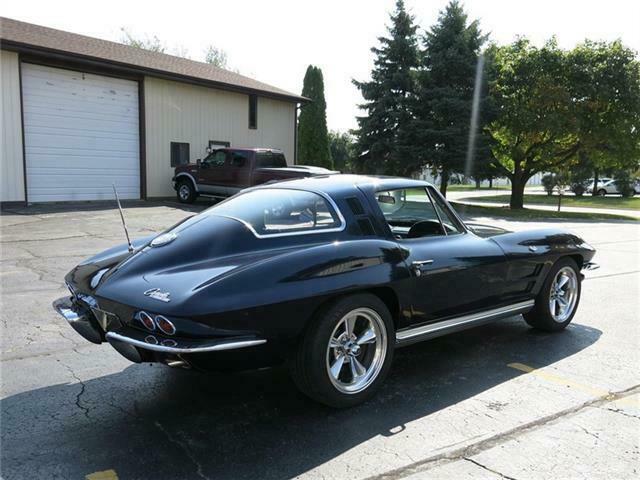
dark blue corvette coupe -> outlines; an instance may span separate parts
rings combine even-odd
[[[576,235],[555,228],[511,233],[496,228],[466,225],[434,187],[420,180],[346,175],[330,175],[276,183],[248,189],[154,236],[105,251],[75,267],[65,278],[72,296],[55,301],[54,306],[82,336],[93,343],[107,342],[132,362],[160,362],[170,366],[211,370],[259,368],[287,362],[299,389],[319,401],[338,408],[358,404],[373,394],[388,372],[395,348],[520,313],[531,326],[548,331],[563,330],[573,318],[580,300],[582,270],[591,268],[595,250]]]

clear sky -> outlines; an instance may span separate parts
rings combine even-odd
[[[230,66],[241,73],[290,91],[300,93],[305,69],[311,63],[321,67],[324,74],[329,129],[347,130],[356,126],[357,105],[362,99],[350,79],[367,80],[372,64],[371,47],[377,44],[377,37],[385,32],[389,12],[393,9],[395,0],[226,0],[154,2],[123,0],[96,2],[73,0],[40,1],[34,0],[7,0],[0,5],[0,15],[64,30],[111,40],[120,40],[122,27],[137,35],[156,35],[170,48],[186,49],[192,59],[201,60],[207,45],[212,44],[227,51]],[[511,42],[517,35],[525,35],[539,45],[555,33],[561,46],[569,48],[587,38],[598,40],[622,39],[625,44],[640,52],[640,0],[465,0],[464,4],[471,18],[480,20],[482,29],[499,43]],[[439,11],[446,5],[447,0],[405,0],[422,30],[435,23]]]

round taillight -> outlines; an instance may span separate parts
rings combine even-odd
[[[175,335],[176,329],[172,322],[163,316],[159,315],[155,317],[155,322],[158,328],[164,333],[168,335]]]
[[[156,327],[152,317],[150,315],[143,311],[139,312],[138,317],[140,321],[144,326],[146,328],[151,331],[154,331]]]

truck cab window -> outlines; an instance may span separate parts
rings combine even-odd
[[[238,151],[233,151],[231,157],[231,166],[240,168],[245,166],[247,162],[248,156],[248,152]]]
[[[206,165],[206,167],[220,167],[224,165],[226,160],[226,151],[222,150],[218,150],[210,153],[202,162],[203,165]]]
[[[256,155],[256,168],[282,168],[287,166],[286,160],[284,154],[279,152],[265,151],[263,152],[258,152]]]

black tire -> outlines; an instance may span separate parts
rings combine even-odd
[[[198,195],[192,181],[188,179],[183,179],[178,181],[176,189],[177,198],[180,203],[191,204],[195,201]]]
[[[607,192],[605,189],[601,189],[597,191],[597,194],[602,197],[606,196]]]
[[[526,322],[531,326],[538,329],[549,332],[553,332],[563,330],[572,320],[577,310],[579,304],[581,292],[581,276],[576,262],[570,258],[561,258],[551,268],[535,301],[534,308],[523,315]],[[572,304],[571,310],[566,317],[552,313],[550,304],[552,300],[554,283],[557,276],[561,270],[568,273],[568,269],[572,269],[575,280],[575,301],[570,301]]]
[[[355,294],[338,299],[318,313],[303,335],[300,345],[290,363],[292,377],[300,390],[309,397],[323,404],[336,408],[347,408],[361,403],[370,398],[384,381],[392,362],[395,344],[395,332],[391,315],[383,302],[376,296],[369,294]],[[376,325],[380,333],[372,343],[364,344],[355,357],[361,366],[367,366],[369,358],[375,367],[367,368],[361,378],[365,379],[371,370],[371,376],[362,390],[347,392],[340,390],[349,387],[338,378],[330,376],[330,366],[335,366],[342,350],[330,346],[330,340],[341,331],[340,327],[348,323],[344,321],[348,313],[361,312],[366,316],[358,318],[353,329],[354,338],[359,326],[365,329],[367,325]],[[352,373],[356,367],[349,363],[354,356],[352,350],[348,355],[344,353],[344,364],[340,364],[338,377],[351,377],[354,386],[358,385]],[[375,312],[374,320],[367,319],[371,312]]]

